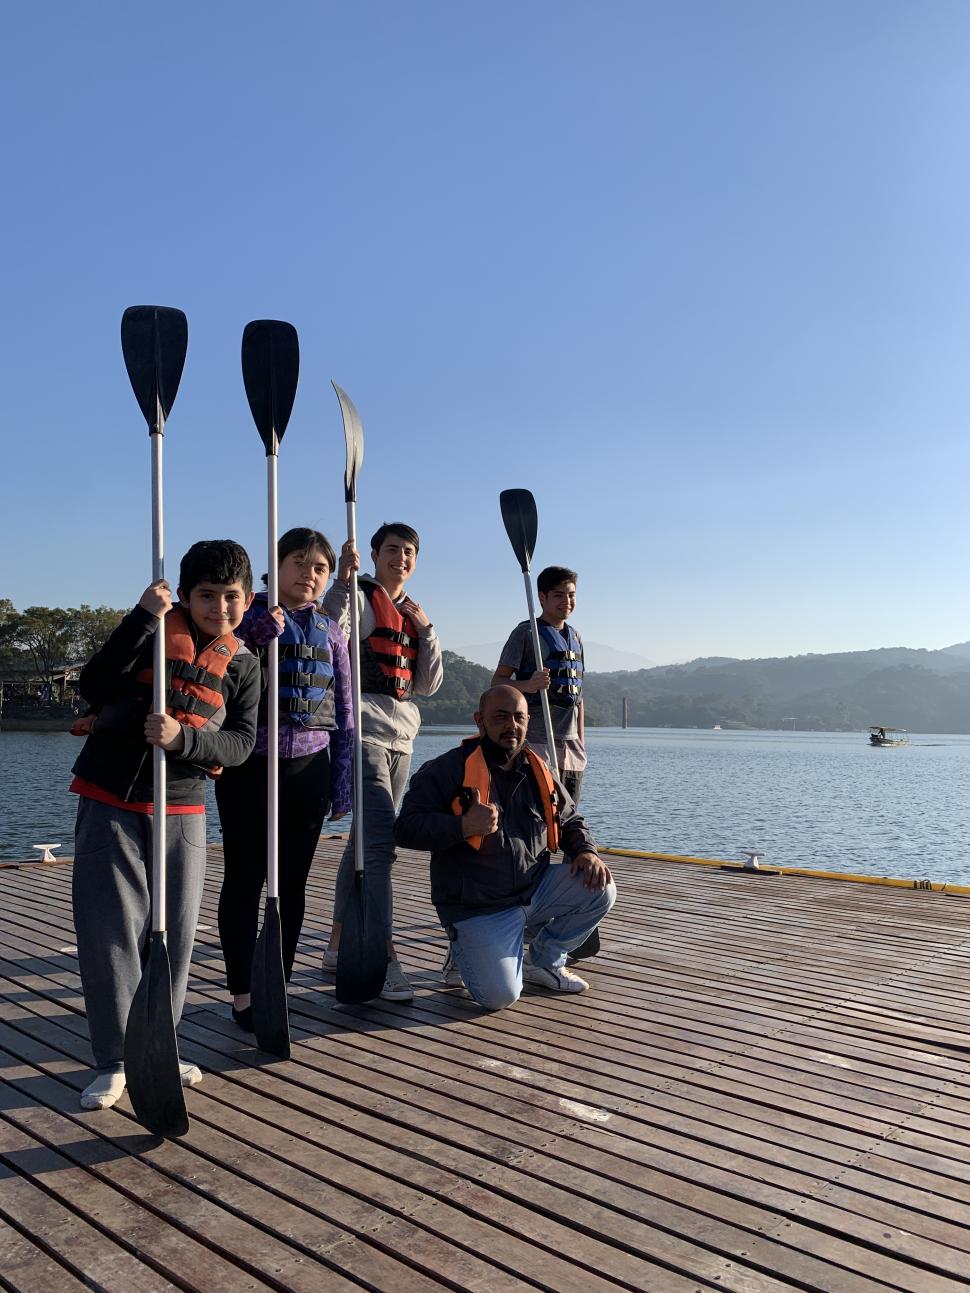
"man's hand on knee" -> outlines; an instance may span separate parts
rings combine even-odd
[[[587,850],[574,856],[571,861],[571,874],[575,875],[581,871],[584,877],[583,882],[585,887],[599,891],[603,891],[612,879],[610,871],[595,852]]]

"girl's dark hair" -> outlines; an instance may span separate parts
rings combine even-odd
[[[330,541],[320,532],[312,528],[296,527],[285,532],[278,541],[277,549],[278,565],[291,553],[306,555],[319,550],[326,560],[332,573],[336,573],[337,559]],[[265,573],[262,578],[264,583],[268,580]]]

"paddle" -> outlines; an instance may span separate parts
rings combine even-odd
[[[335,979],[335,994],[338,1001],[347,1004],[358,1004],[378,996],[384,984],[387,962],[387,937],[383,923],[372,916],[365,889],[362,807],[363,796],[360,669],[360,634],[357,573],[352,571],[350,585],[352,689],[354,724],[354,758],[353,833],[355,866],[353,887],[341,915],[342,925]],[[345,497],[347,508],[348,539],[356,545],[356,484],[363,457],[363,435],[359,415],[348,395],[334,381],[333,385],[340,405],[346,444]]]
[[[183,1136],[189,1127],[181,1081],[172,1000],[172,984],[166,932],[166,823],[167,795],[165,750],[153,745],[152,927],[147,958],[127,1019],[124,1047],[126,1084],[136,1119],[152,1133],[162,1136]],[[152,582],[164,579],[162,448],[165,423],[178,389],[187,350],[187,320],[180,310],[156,306],[138,306],[125,309],[121,325],[122,350],[131,385],[149,428],[151,451],[152,511]],[[164,624],[158,624],[153,643],[153,713],[165,713],[166,681]]]
[[[251,990],[254,1031],[260,1048],[283,1059],[290,1058],[290,1043],[279,902],[278,837],[278,749],[279,741],[278,642],[274,636],[267,649],[267,873],[265,915],[253,955]],[[262,319],[245,325],[241,352],[244,383],[253,418],[266,451],[267,473],[267,592],[269,608],[278,605],[277,502],[277,474],[278,452],[293,406],[299,375],[299,344],[295,328],[289,323]]]
[[[530,491],[523,489],[512,489],[500,492],[500,504],[504,525],[524,576],[535,658],[538,663],[542,660],[540,640],[535,614],[529,567],[537,536],[538,521],[535,500]],[[548,696],[544,690],[539,693],[541,702],[549,752],[548,762],[555,777],[559,777],[558,762]],[[598,931],[594,930],[583,943],[569,955],[574,960],[596,955],[600,947]]]
[[[509,489],[500,492],[500,507],[505,528],[523,573],[537,670],[542,668],[542,652],[535,612],[530,573],[530,563],[536,542],[538,525],[536,504],[532,493],[525,489]],[[547,740],[548,753],[547,760],[554,775],[558,780],[559,770],[548,693],[543,689],[539,694]]]

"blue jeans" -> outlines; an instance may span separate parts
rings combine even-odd
[[[573,876],[568,863],[550,865],[528,904],[460,920],[452,928],[452,950],[466,987],[475,1001],[485,1009],[498,1010],[515,1002],[521,994],[525,927],[537,931],[531,942],[530,959],[536,965],[556,969],[564,964],[569,951],[581,945],[610,910],[617,895],[612,880],[602,891],[585,888],[582,871]]]

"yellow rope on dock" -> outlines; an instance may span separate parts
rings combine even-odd
[[[800,877],[825,879],[955,895],[970,896],[970,886],[944,882],[935,882],[925,879],[912,879],[868,875],[815,869],[769,865],[765,867],[765,874],[772,873]],[[742,863],[729,859],[722,860],[609,847],[600,847],[597,852],[604,854],[738,870],[755,871]]]

